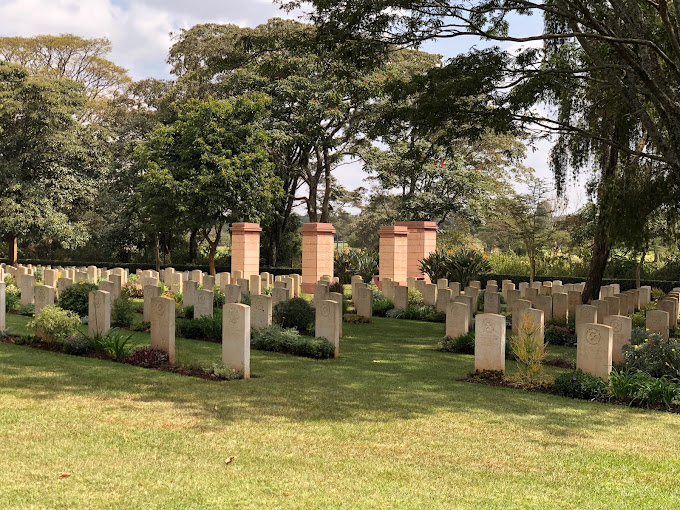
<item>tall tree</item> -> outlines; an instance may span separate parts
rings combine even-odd
[[[281,193],[281,183],[274,173],[272,164],[265,149],[268,134],[260,125],[266,114],[270,99],[262,93],[253,93],[228,100],[190,100],[178,108],[176,122],[156,128],[148,142],[140,145],[137,155],[144,170],[140,201],[150,219],[149,226],[157,235],[168,221],[182,223],[190,229],[198,229],[210,245],[209,266],[211,274],[215,274],[215,257],[224,226],[235,221],[259,221],[270,207],[272,202]],[[159,266],[158,248],[155,255]]]
[[[0,233],[7,238],[9,262],[14,265],[17,261],[17,238],[51,240],[67,247],[74,248],[82,244],[89,236],[81,219],[84,212],[91,208],[95,200],[98,183],[104,179],[108,162],[108,154],[100,132],[92,126],[83,126],[76,120],[86,107],[87,99],[82,86],[70,80],[49,78],[42,76],[30,76],[27,70],[17,65],[0,62],[0,184]]]

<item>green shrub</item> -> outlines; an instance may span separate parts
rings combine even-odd
[[[79,316],[71,311],[65,310],[55,306],[46,306],[40,312],[37,317],[28,324],[28,327],[34,330],[37,335],[40,331],[46,340],[60,342],[66,338],[76,334],[81,323]]]
[[[129,328],[133,331],[138,332],[149,332],[151,326],[150,322],[143,322],[136,324],[134,324]]]
[[[660,335],[652,334],[648,339],[639,344],[624,346],[623,350],[625,358],[625,367],[631,372],[642,371],[655,378],[667,377],[676,378],[680,375],[680,343],[673,341],[665,341]]]
[[[408,306],[418,306],[423,304],[423,301],[421,292],[414,288],[408,290],[407,300]]]
[[[343,321],[347,323],[362,324],[367,324],[372,322],[370,318],[358,315],[359,314],[348,314],[343,316]]]
[[[475,339],[475,331],[471,331],[455,338],[447,337],[442,340],[439,345],[439,350],[445,352],[449,352],[463,354],[470,354],[474,355]]]
[[[284,329],[275,323],[274,325],[264,328],[253,330],[251,338],[251,348],[259,350],[277,352],[318,359],[325,359],[334,357],[335,349],[333,345],[325,339],[307,337],[301,336],[297,330],[293,329]]]
[[[631,334],[630,345],[638,345],[644,343],[648,336],[647,331],[645,327],[635,327],[631,329]]]
[[[343,295],[344,297],[344,285],[340,283],[332,283],[329,288],[329,292],[339,293]]]
[[[446,314],[442,312],[438,312],[434,307],[419,305],[410,305],[406,308],[401,310],[393,309],[387,311],[386,316],[392,318],[411,320],[418,320],[432,322],[446,322]]]
[[[215,286],[213,290],[213,305],[214,309],[221,309],[226,301],[226,297],[223,291],[219,287]]]
[[[551,325],[546,325],[544,333],[544,339],[547,344],[558,346],[568,346],[576,344],[577,339],[575,335],[569,331],[566,327]]]
[[[117,327],[129,328],[134,322],[135,307],[132,301],[127,297],[122,296],[119,298],[114,300],[113,302],[111,314],[111,320],[112,326]]]
[[[222,339],[222,313],[217,310],[213,316],[205,316],[198,319],[190,319],[178,321],[176,325],[177,335],[184,338],[193,339],[208,340],[218,342]]]
[[[590,374],[578,370],[564,373],[559,375],[555,378],[553,387],[557,394],[568,397],[590,400],[601,399],[607,394],[607,385],[603,379]]]
[[[132,338],[132,334],[125,335],[120,330],[113,329],[103,335],[98,334],[90,340],[90,347],[96,352],[103,353],[113,359],[122,362],[129,354],[132,348],[128,345]]]
[[[176,317],[179,318],[193,319],[194,315],[194,308],[193,306],[183,307],[176,304]]]
[[[148,368],[153,368],[168,362],[169,358],[168,354],[165,352],[157,349],[153,349],[147,345],[136,349],[129,354],[128,355],[124,362],[133,365]]]
[[[634,372],[627,370],[613,370],[610,374],[609,383],[612,397],[621,400],[627,400],[633,397],[644,383],[653,378],[647,374],[638,371]]]
[[[479,275],[489,273],[491,268],[487,255],[474,250],[461,249],[455,252],[438,249],[420,262],[420,267],[423,272],[429,276],[432,281],[442,278],[446,278],[450,281],[455,281],[460,282],[462,287],[468,286],[470,281],[479,277]]]
[[[33,274],[36,282],[43,282],[43,278],[44,274],[42,269],[36,269]]]
[[[4,280],[6,287],[12,286],[16,286],[16,280],[14,276],[10,274],[6,274]]]
[[[394,304],[391,300],[383,299],[381,300],[374,301],[373,306],[373,315],[377,317],[385,317],[388,311],[394,309]]]
[[[244,374],[243,370],[234,370],[233,368],[220,364],[215,363],[210,367],[204,368],[204,371],[207,375],[212,376],[218,379],[227,381],[231,380],[235,380],[242,379]]]
[[[636,312],[631,316],[632,324],[632,328],[639,328],[646,329],[646,316],[645,312],[641,310],[641,311]]]
[[[240,302],[242,304],[249,306],[251,305],[251,297],[250,293],[246,293],[248,294],[242,295]]]
[[[89,316],[89,292],[98,288],[95,284],[88,282],[79,282],[68,287],[62,292],[59,298],[59,305],[62,309],[73,311],[81,317]]]
[[[308,332],[315,319],[315,310],[307,301],[301,298],[294,298],[289,300],[283,301],[276,304],[273,309],[273,322],[284,328],[294,328],[301,332]]]
[[[20,304],[20,290],[15,288],[7,289],[5,299],[6,311],[8,312],[19,309],[21,305]]]
[[[20,315],[27,316],[33,316],[35,311],[35,305],[32,303],[24,305],[23,305],[19,308],[18,312]]]
[[[654,301],[658,301],[662,299],[665,295],[665,294],[662,289],[657,288],[653,288],[651,292],[651,296]]]
[[[79,334],[78,334],[65,338],[62,342],[62,350],[65,354],[74,355],[82,355],[86,353],[90,350],[91,345],[89,340],[85,337]]]
[[[122,285],[121,291],[121,297],[134,298],[143,298],[143,288],[141,284],[133,282],[129,282]]]

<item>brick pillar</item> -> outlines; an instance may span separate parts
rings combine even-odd
[[[260,249],[260,234],[262,230],[259,224],[253,223],[234,223],[231,228],[232,240],[231,271],[238,270],[242,272],[242,278],[247,279],[254,275],[259,275]]]
[[[388,278],[405,286],[407,277],[408,247],[407,241],[408,231],[407,227],[399,226],[382,226],[378,232],[380,237],[379,252],[379,276],[380,280]]]
[[[395,226],[407,227],[408,231],[407,241],[408,245],[407,276],[409,277],[424,278],[429,282],[429,278],[420,271],[420,266],[419,261],[423,259],[436,250],[436,240],[437,224],[434,222],[412,221],[406,222],[396,222]]]
[[[304,293],[313,293],[314,286],[323,275],[334,276],[334,235],[336,231],[332,224],[326,223],[307,223],[302,226],[301,231],[303,239],[302,242],[302,285]]]

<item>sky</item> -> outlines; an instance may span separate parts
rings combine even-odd
[[[127,69],[133,79],[169,78],[169,67],[165,61],[172,42],[172,34],[199,23],[230,23],[242,26],[256,26],[273,17],[296,17],[302,13],[286,13],[270,0],[14,0],[0,0],[0,36],[19,36],[28,37],[37,35],[70,33],[86,37],[107,37],[113,45],[111,60]],[[481,46],[478,40],[467,37],[428,43],[421,49],[440,54],[446,59],[469,50],[472,45]],[[528,149],[525,165],[535,168],[538,177],[553,181],[547,162],[550,143],[543,141]],[[351,189],[366,185],[360,165],[352,164],[339,168],[336,175],[346,188]],[[522,17],[512,20],[511,26],[514,34],[535,33],[541,29],[542,19]],[[585,204],[586,196],[581,182],[576,182],[568,192],[568,210],[572,211]]]

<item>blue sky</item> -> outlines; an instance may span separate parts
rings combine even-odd
[[[272,17],[287,17],[285,13],[269,0],[5,0],[0,0],[0,36],[32,36],[40,34],[72,33],[86,37],[108,37],[113,45],[112,60],[128,69],[134,79],[168,77],[167,52],[172,43],[170,33],[201,23],[232,23],[242,26],[255,26]],[[473,44],[480,48],[486,44],[470,36],[427,43],[422,49],[439,54],[446,58],[468,51]],[[547,164],[550,143],[542,142],[529,149],[525,164],[536,169],[537,175],[550,181],[552,177]],[[511,22],[512,34],[523,35],[540,32],[542,25],[541,17],[515,17]],[[348,165],[339,168],[337,177],[349,189],[364,185],[364,175],[359,165]],[[573,210],[584,204],[586,199],[582,184],[578,184],[569,191],[569,210]]]

